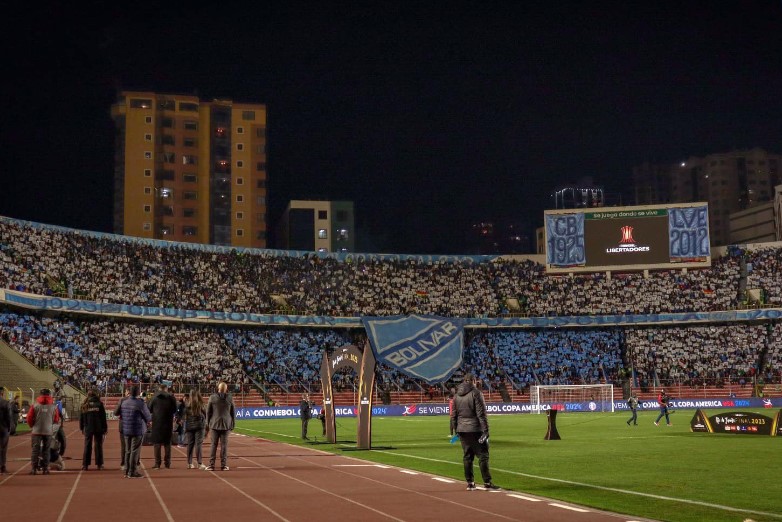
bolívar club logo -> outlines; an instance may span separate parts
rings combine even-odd
[[[624,225],[619,229],[621,236],[618,246],[606,248],[606,253],[611,254],[617,254],[641,252],[651,252],[651,246],[637,244],[633,236],[634,227],[628,225]]]
[[[405,404],[403,415],[415,415],[417,411],[417,405],[413,404],[414,405],[406,406]]]

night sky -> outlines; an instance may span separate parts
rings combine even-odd
[[[4,55],[4,100],[0,126],[0,215],[110,233],[112,222],[114,133],[109,111],[119,89],[197,94],[204,99],[220,98],[268,104],[269,221],[275,225],[289,199],[325,198],[355,201],[359,250],[378,252],[465,253],[464,237],[471,223],[482,220],[513,221],[532,229],[539,226],[553,188],[590,176],[610,193],[630,192],[632,167],[645,162],[670,162],[706,154],[756,146],[782,154],[782,2],[762,2],[366,2],[275,3],[267,2],[217,2],[204,9],[172,1],[159,8],[135,3],[81,10],[48,2],[5,8],[2,36]]]

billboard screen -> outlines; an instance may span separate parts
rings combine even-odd
[[[557,272],[680,268],[684,266],[701,267],[710,266],[711,256],[708,223],[708,207],[704,202],[677,205],[545,211],[546,255],[547,271]]]

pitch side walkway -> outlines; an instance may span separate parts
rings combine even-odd
[[[83,440],[76,423],[67,423],[68,446],[65,472],[52,471],[49,476],[29,475],[30,436],[12,437],[9,444],[9,475],[0,476],[0,502],[3,520],[70,521],[79,522],[96,517],[105,517],[113,522],[145,520],[156,521],[189,521],[209,516],[238,521],[260,520],[299,521],[325,520],[358,521],[374,520],[415,521],[467,520],[474,521],[621,522],[646,519],[633,518],[515,492],[465,491],[463,482],[389,466],[375,464],[306,447],[294,446],[233,434],[229,442],[231,470],[210,472],[186,469],[185,451],[174,447],[172,469],[151,470],[152,448],[142,448],[143,479],[124,479],[119,468],[119,443],[116,423],[112,423],[105,445],[106,471],[80,471]]]

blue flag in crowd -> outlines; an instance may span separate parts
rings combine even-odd
[[[394,368],[411,377],[423,380],[429,384],[444,382],[461,366],[464,342],[464,319],[417,315],[378,318],[372,317],[362,317],[362,321],[367,332],[371,347],[378,362]]]

